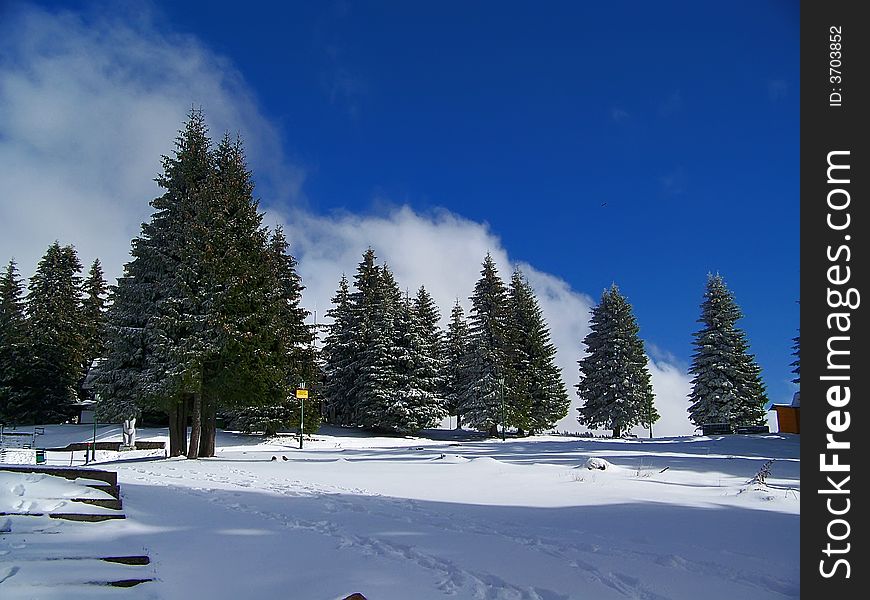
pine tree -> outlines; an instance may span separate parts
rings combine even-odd
[[[213,455],[217,409],[237,411],[243,408],[293,411],[291,391],[301,379],[313,383],[317,378],[311,329],[303,323],[308,313],[299,306],[303,287],[283,232],[277,229],[271,236],[262,223],[242,143],[226,135],[213,151],[202,111],[193,110],[178,137],[173,156],[163,158],[163,172],[156,180],[165,192],[151,202],[154,212],[133,244],[132,259],[119,280],[109,318],[106,358],[97,379],[101,412],[118,416],[157,406],[167,411],[170,419],[170,454],[186,453],[189,458]],[[188,445],[185,424],[191,417],[191,437]]]
[[[469,327],[469,351],[465,363],[466,378],[462,394],[461,412],[469,425],[486,430],[493,436],[497,434],[497,426],[506,419],[504,404],[504,379],[507,374],[507,354],[508,343],[507,320],[507,294],[504,284],[500,278],[493,257],[488,253],[484,260],[480,277],[471,296],[472,306]]]
[[[348,391],[350,409],[349,424],[371,427],[377,426],[379,422],[380,402],[374,398],[387,393],[377,379],[388,359],[385,353],[394,345],[393,332],[383,331],[388,325],[385,314],[385,302],[381,269],[376,263],[376,256],[372,248],[368,248],[358,264],[350,297],[350,326],[354,334],[354,351],[352,367],[355,377],[352,387]]]
[[[381,430],[402,431],[412,430],[415,426],[406,397],[399,393],[401,386],[401,362],[406,351],[402,344],[402,330],[400,324],[411,317],[405,311],[401,292],[389,268],[385,265],[376,271],[377,276],[371,295],[371,310],[364,331],[365,336],[358,368],[359,376],[356,399],[356,422],[365,427]]]
[[[32,360],[29,371],[30,389],[35,401],[31,418],[39,422],[51,423],[66,420],[73,415],[73,405],[77,400],[77,388],[84,356],[84,338],[82,332],[82,317],[79,304],[81,264],[72,245],[62,247],[56,242],[50,246],[38,264],[36,272],[31,279],[26,304],[30,350]]]
[[[303,286],[297,273],[295,258],[287,252],[288,243],[280,227],[269,235],[253,195],[254,186],[241,141],[225,135],[212,155],[213,172],[204,201],[198,204],[197,224],[202,228],[200,235],[208,250],[198,261],[200,272],[206,275],[199,294],[211,299],[201,312],[207,315],[208,328],[201,336],[203,343],[200,456],[214,456],[215,413],[219,408],[230,411],[246,406],[252,410],[291,409],[287,404],[298,381],[312,374],[311,332],[304,322],[308,313],[300,307]]]
[[[513,273],[509,290],[509,381],[506,385],[509,422],[521,431],[541,431],[552,427],[568,413],[569,401],[560,371],[555,363],[556,347],[550,342],[550,334],[533,289],[518,269]]]
[[[243,250],[238,243],[240,229],[253,236],[259,233],[260,217],[250,197],[251,188],[240,147],[233,147],[226,138],[219,151],[213,154],[203,113],[193,110],[178,137],[173,157],[163,157],[163,171],[156,180],[165,192],[151,202],[154,212],[132,245],[132,260],[119,280],[109,318],[107,353],[97,380],[101,413],[121,417],[145,408],[162,407],[170,416],[170,454],[185,453],[187,416],[192,415],[191,440],[186,452],[192,459],[210,444],[201,444],[204,415],[208,437],[216,384],[212,379],[224,377],[223,381],[238,381],[223,360],[239,352],[224,352],[226,339],[242,340],[229,313],[239,309],[242,292],[236,289],[237,279],[247,271],[241,262],[251,266],[262,261],[262,236],[252,244],[260,251]]]
[[[35,422],[34,408],[31,404],[33,400],[29,387],[28,374],[30,363],[27,340],[27,333],[23,298],[24,288],[14,260],[10,260],[0,279],[0,423],[13,425]]]
[[[421,287],[413,301],[407,295],[399,307],[399,318],[396,322],[398,360],[396,366],[398,375],[396,395],[400,404],[406,408],[406,418],[404,423],[400,423],[397,429],[414,433],[421,429],[434,426],[445,414],[443,404],[438,396],[441,373],[441,332],[437,325],[439,318],[437,308],[425,288]]]
[[[350,425],[353,418],[353,389],[355,381],[358,356],[357,332],[355,332],[348,280],[343,274],[338,289],[331,300],[332,304],[326,316],[332,319],[322,351],[324,363],[324,378],[323,393],[327,419],[330,423],[338,425]]]
[[[759,367],[753,355],[749,354],[746,334],[735,324],[743,315],[721,276],[710,274],[708,278],[699,322],[703,324],[702,329],[693,334],[695,350],[690,371],[693,376],[689,413],[691,421],[699,426],[706,423],[727,423],[731,425],[757,425],[765,420],[764,405],[767,401]]]
[[[81,368],[81,382],[83,382],[95,360],[102,356],[104,352],[106,329],[106,307],[108,295],[108,287],[104,278],[100,260],[96,259],[93,263],[86,278],[82,284],[83,298],[81,304],[83,335],[84,340],[83,353],[84,358]],[[87,395],[80,384],[79,389],[79,397],[84,399]]]
[[[603,428],[612,430],[613,437],[619,437],[633,426],[643,423],[650,424],[658,419],[653,403],[653,392],[643,343],[638,336],[639,329],[632,311],[632,307],[614,284],[610,289],[604,291],[598,305],[593,308],[589,333],[583,341],[588,353],[579,361],[580,381],[577,385],[577,392],[583,404],[579,409],[578,419],[581,424],[593,429]]]
[[[445,375],[442,381],[442,390],[441,394],[445,401],[447,413],[456,416],[456,429],[462,429],[462,417],[461,408],[463,393],[467,379],[465,372],[469,341],[469,331],[461,305],[457,300],[451,312],[451,317],[448,327],[444,348]]]
[[[249,333],[253,337],[258,331],[269,335],[264,348],[262,340],[251,347],[255,350],[266,349],[267,360],[262,365],[249,365],[247,371],[236,374],[243,381],[253,380],[246,387],[250,405],[251,390],[260,389],[254,406],[243,406],[232,411],[235,426],[252,431],[262,431],[269,435],[276,433],[279,428],[298,428],[300,419],[300,400],[295,399],[295,388],[304,383],[309,391],[309,399],[305,401],[305,432],[315,432],[320,422],[320,408],[317,403],[318,375],[313,352],[313,330],[304,322],[309,313],[300,306],[304,286],[296,270],[296,260],[288,251],[288,245],[282,229],[279,227],[270,235],[265,263],[269,268],[263,271],[271,281],[266,287],[267,306],[261,315],[267,315],[269,319]],[[239,406],[243,402],[237,401],[234,405]]]
[[[446,415],[446,409],[440,393],[444,376],[444,335],[439,325],[440,319],[440,312],[434,300],[425,287],[421,285],[413,301],[411,309],[412,318],[419,329],[421,349],[420,363],[417,373],[420,388],[428,399],[421,411],[432,413],[423,420],[429,428]]]

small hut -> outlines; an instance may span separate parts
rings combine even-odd
[[[794,394],[791,404],[774,404],[772,407],[776,413],[779,433],[791,433],[800,434],[800,393],[799,391]]]

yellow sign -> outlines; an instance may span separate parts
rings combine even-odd
[[[296,398],[299,399],[307,399],[308,397],[308,389],[297,389],[296,392]]]

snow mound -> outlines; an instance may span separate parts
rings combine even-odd
[[[443,463],[457,464],[470,462],[470,459],[462,456],[456,455],[451,455],[441,454],[438,456],[436,456],[430,459],[432,461],[437,461]]]
[[[609,469],[614,466],[606,460],[601,458],[595,457],[591,457],[585,462],[584,467],[587,469],[591,470],[595,469],[600,470],[605,470]]]
[[[472,458],[468,462],[470,467],[481,469],[491,469],[512,466],[507,463],[503,462],[491,457],[485,456]]]

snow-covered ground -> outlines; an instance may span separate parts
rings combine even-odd
[[[296,437],[270,439],[219,432],[215,459],[164,459],[162,451],[97,452],[98,467],[117,471],[127,520],[87,527],[55,522],[50,543],[61,549],[73,543],[123,547],[152,557],[149,573],[158,580],[112,593],[117,597],[232,599],[265,598],[338,599],[359,591],[371,600],[448,598],[548,600],[575,599],[753,599],[799,597],[799,437],[784,434],[632,440],[583,439],[545,436],[524,439],[461,441],[442,431],[438,439],[373,437],[336,429],[323,431],[299,450]],[[30,596],[12,573],[34,568],[17,536],[0,532],[0,596],[14,589],[17,597],[65,598],[64,590],[42,586]],[[34,486],[6,476],[0,480],[0,512],[27,505]],[[55,446],[91,439],[92,430],[81,426],[48,427],[40,445]],[[49,464],[82,464],[83,454],[48,452]],[[776,459],[766,485],[748,483],[768,459]],[[120,439],[119,427],[100,427],[97,439]],[[138,439],[166,439],[166,430],[139,430]]]

